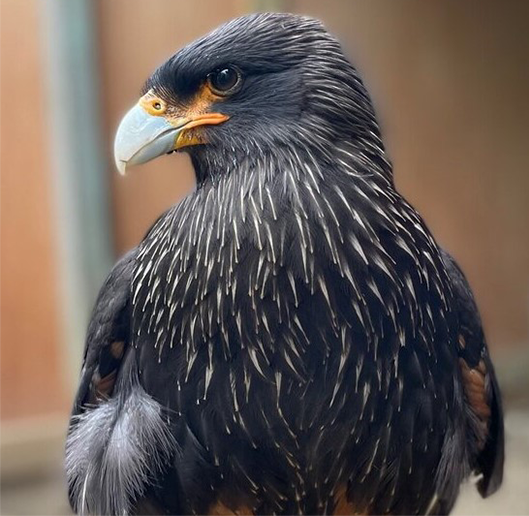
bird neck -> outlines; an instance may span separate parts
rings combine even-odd
[[[391,162],[385,157],[385,152],[378,139],[372,140],[361,138],[353,140],[336,140],[333,145],[318,145],[318,143],[299,135],[298,141],[294,143],[263,145],[253,148],[249,146],[241,148],[211,148],[203,147],[190,155],[195,172],[198,188],[214,188],[226,181],[249,185],[253,183],[263,184],[267,182],[282,180],[328,182],[345,180],[349,181],[357,177],[363,177],[393,189],[393,178]]]

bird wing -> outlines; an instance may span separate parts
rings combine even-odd
[[[145,490],[152,478],[165,467],[175,446],[164,417],[163,408],[141,387],[136,352],[130,338],[131,332],[130,315],[132,283],[138,249],[133,249],[116,264],[102,287],[94,308],[89,326],[80,383],[75,401],[67,439],[65,460],[70,502],[75,512],[98,514],[128,514],[137,509],[141,514],[162,512]]]
[[[134,262],[137,252],[136,248],[128,253],[115,265],[101,289],[92,314],[88,329],[81,378],[74,405],[73,412],[74,416],[81,414],[87,407],[94,407],[111,396],[120,366],[128,346],[130,328],[128,311],[130,298],[132,274]]]
[[[467,421],[467,441],[469,445],[471,457],[471,466],[475,472],[482,475],[477,484],[481,496],[486,497],[495,492],[501,485],[503,473],[504,451],[504,433],[502,405],[500,391],[488,350],[479,313],[470,287],[463,273],[453,258],[447,252],[442,251],[443,261],[450,277],[454,293],[460,326],[459,337],[459,362],[464,393]]]

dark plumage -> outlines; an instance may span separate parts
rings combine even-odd
[[[195,144],[186,146],[196,171],[198,189],[159,218],[139,246],[118,262],[102,289],[89,327],[84,364],[68,438],[66,465],[72,505],[76,511],[98,514],[132,513],[336,513],[447,513],[453,506],[461,483],[472,471],[482,475],[477,487],[485,497],[501,484],[503,461],[503,427],[500,395],[471,290],[456,263],[436,243],[419,215],[396,191],[369,96],[337,42],[318,21],[286,14],[263,14],[236,19],[181,50],[155,72],[144,87],[150,115],[195,112],[208,98],[208,108],[226,116],[186,132]],[[228,94],[214,95],[215,87],[234,82]]]

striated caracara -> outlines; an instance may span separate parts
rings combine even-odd
[[[433,238],[420,216],[396,190],[369,95],[336,39],[316,20],[287,14],[258,14],[235,19],[177,52],[148,79],[140,101],[124,118],[116,135],[115,158],[119,170],[174,151],[188,152],[196,172],[197,189],[159,218],[139,245],[118,262],[101,289],[89,326],[83,367],[67,440],[66,466],[71,504],[76,512],[88,514],[437,514],[450,512],[462,481],[472,473],[480,475],[476,488],[486,497],[501,485],[503,462],[503,425],[500,395],[473,296],[460,268]]]

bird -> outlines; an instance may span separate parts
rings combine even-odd
[[[368,91],[337,40],[318,19],[285,13],[261,13],[235,18],[179,50],[153,72],[141,91],[140,101],[120,121],[113,153],[119,171],[177,151],[188,153],[195,173],[196,189],[160,216],[138,245],[117,262],[100,290],[88,327],[83,363],[66,441],[65,465],[70,503],[75,513],[88,514],[448,514],[454,506],[462,483],[471,478],[484,498],[501,487],[504,457],[504,433],[501,396],[476,303],[468,282],[453,257],[437,243],[420,215],[395,188],[393,170]]]

